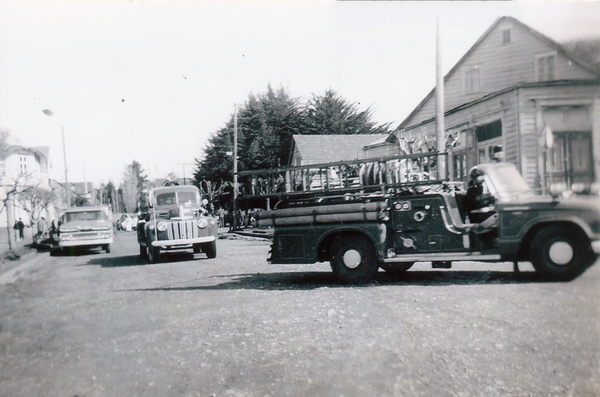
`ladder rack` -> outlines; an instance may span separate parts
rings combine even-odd
[[[274,198],[291,201],[328,196],[339,196],[357,194],[371,194],[375,193],[386,194],[424,185],[442,184],[448,180],[439,178],[437,165],[439,161],[448,162],[447,153],[430,152],[424,153],[368,159],[276,168],[263,170],[243,171],[238,174],[240,178],[239,193],[239,199],[253,201],[257,199]]]

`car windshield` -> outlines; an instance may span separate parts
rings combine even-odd
[[[491,168],[487,173],[492,183],[497,195],[499,199],[504,199],[517,196],[534,194],[516,168],[509,166],[504,167],[499,167]]]
[[[159,206],[182,205],[186,207],[199,207],[198,198],[196,192],[192,191],[179,191],[177,192],[169,192],[156,195],[156,205]]]
[[[106,214],[102,211],[98,210],[92,211],[83,211],[71,212],[65,213],[66,222],[81,221],[89,221],[102,220],[106,220],[107,218]]]

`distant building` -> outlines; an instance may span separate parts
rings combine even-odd
[[[600,176],[600,73],[596,67],[578,59],[558,43],[512,17],[498,18],[448,73],[444,78],[445,143],[451,153],[449,167],[451,178],[462,181],[471,167],[477,164],[501,159],[515,164],[531,187],[545,190],[554,182],[589,184]],[[405,152],[419,148],[436,148],[435,93],[434,88],[387,139],[388,144]]]
[[[28,187],[36,187],[50,191],[52,188],[48,174],[48,161],[49,147],[25,147],[17,145],[10,145],[7,150],[4,157],[0,159],[0,197],[5,198],[9,192],[15,191],[11,201],[8,206],[0,215],[0,225],[3,226],[7,224],[7,215],[10,219],[17,220],[20,218],[27,224],[31,223],[28,213],[18,205],[19,193]],[[50,205],[43,214],[46,217],[54,216],[54,206]]]
[[[367,158],[368,155],[373,155],[374,149],[371,150],[371,154],[364,148],[374,142],[387,139],[389,135],[383,134],[371,134],[355,135],[294,135],[293,138],[291,155],[289,165],[296,166],[319,164],[340,161],[347,161]]]

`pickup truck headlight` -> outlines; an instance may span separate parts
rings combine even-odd
[[[167,229],[167,224],[164,222],[159,222],[156,227],[158,231],[163,232]]]
[[[208,221],[204,218],[202,218],[197,221],[197,226],[202,229],[207,227],[208,225]]]

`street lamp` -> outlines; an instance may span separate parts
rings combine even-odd
[[[65,178],[66,200],[67,202],[65,207],[69,208],[71,203],[70,192],[70,188],[68,180],[68,173],[66,155],[65,140],[64,131],[64,127],[65,126],[61,125],[62,139],[63,150],[64,168]],[[41,111],[47,116],[53,116],[53,112],[49,109],[45,109]]]

